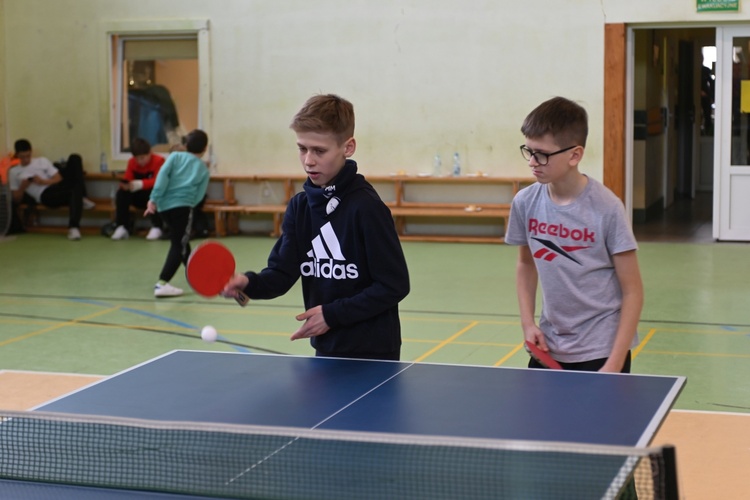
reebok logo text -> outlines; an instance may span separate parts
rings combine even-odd
[[[574,240],[572,241],[595,243],[595,234],[586,228],[581,229],[575,228],[571,229],[561,224],[550,224],[531,218],[529,222],[528,230],[531,235],[543,235],[556,236],[561,238]]]

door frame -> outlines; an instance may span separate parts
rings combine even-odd
[[[639,29],[711,28],[716,30],[717,44],[721,27],[734,25],[720,23],[645,24],[604,23],[604,75],[603,158],[603,183],[621,199],[629,217],[632,217],[633,205],[633,155],[634,139],[633,135],[634,119],[634,69],[635,39],[634,30]],[[715,181],[714,188],[714,217],[713,226],[714,238],[718,237],[718,226],[717,219],[719,194]]]
[[[735,45],[731,41],[736,37],[750,38],[750,22],[742,24],[721,25],[716,28],[717,66],[717,82],[715,93],[716,112],[714,150],[714,204],[713,235],[715,239],[725,241],[750,241],[750,230],[747,225],[748,219],[745,215],[750,204],[742,197],[732,196],[733,184],[738,182],[741,177],[750,178],[750,162],[735,165],[732,160],[732,110],[733,88],[733,65],[724,63]],[[747,186],[747,181],[741,185]]]

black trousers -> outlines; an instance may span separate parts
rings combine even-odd
[[[41,204],[54,208],[62,206],[69,206],[69,217],[68,228],[79,228],[83,209],[83,199],[86,194],[84,179],[82,160],[81,156],[76,154],[71,154],[68,159],[65,167],[58,169],[62,177],[61,182],[49,186],[44,189],[41,195]]]
[[[575,363],[566,363],[560,362],[560,364],[564,370],[579,371],[598,371],[606,362],[608,358],[602,358],[594,360]],[[629,350],[621,372],[622,373],[630,373],[631,369],[631,353]],[[545,368],[533,358],[530,358],[528,365],[529,368]]]
[[[140,209],[145,209],[152,190],[141,190],[133,192],[123,189],[118,189],[115,197],[116,215],[115,219],[118,226],[123,226],[130,231],[132,222],[131,218],[130,207],[133,206]],[[162,224],[160,215],[157,213],[150,216],[151,223],[153,227],[161,228]]]
[[[158,279],[168,282],[174,277],[181,264],[186,265],[191,252],[190,243],[190,235],[192,227],[193,209],[190,207],[177,207],[172,209],[160,212],[161,218],[170,228],[169,236],[170,242],[170,247],[165,261]]]

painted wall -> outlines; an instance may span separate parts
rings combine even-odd
[[[298,172],[299,168],[289,120],[305,100],[315,93],[338,93],[354,102],[357,118],[358,160],[366,173],[381,174],[402,170],[412,173],[431,171],[433,155],[440,152],[445,167],[454,151],[460,152],[465,172],[481,171],[499,175],[527,175],[527,168],[517,149],[524,140],[518,129],[526,114],[541,101],[559,94],[581,102],[590,114],[590,138],[582,170],[599,179],[602,175],[603,24],[607,22],[693,21],[728,18],[737,19],[737,15],[696,15],[693,2],[668,0],[527,0],[523,2],[434,0],[320,0],[313,3],[301,0],[0,0],[6,83],[0,94],[5,102],[6,146],[20,136],[30,138],[38,153],[54,159],[76,150],[83,155],[88,170],[96,170],[103,131],[99,97],[101,74],[102,23],[115,20],[208,19],[210,27],[210,57],[213,125],[210,132],[219,172]],[[744,19],[749,19],[750,4],[743,2]]]

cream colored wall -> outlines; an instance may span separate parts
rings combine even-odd
[[[579,101],[589,110],[591,131],[583,170],[597,178],[602,177],[603,24],[609,22],[696,20],[697,16],[671,0],[599,1],[528,0],[523,2],[432,0],[361,2],[334,0],[305,1],[237,0],[4,0],[5,12],[3,29],[8,79],[3,95],[7,104],[8,141],[24,135],[34,142],[36,151],[53,159],[77,150],[85,157],[87,169],[96,169],[103,132],[108,125],[101,120],[99,92],[101,44],[105,43],[101,23],[126,20],[209,19],[210,32],[211,138],[219,172],[297,172],[299,168],[289,120],[305,100],[313,94],[335,92],[353,101],[357,115],[358,160],[366,173],[381,174],[402,170],[413,173],[431,171],[434,154],[440,152],[446,170],[454,150],[461,154],[465,171],[482,171],[500,175],[527,175],[527,169],[517,150],[524,139],[518,130],[525,115],[541,101],[559,94]]]
[[[723,13],[711,12],[697,12],[696,8],[697,2],[696,0],[603,0],[597,1],[575,0],[561,1],[555,0],[555,3],[566,4],[570,6],[583,3],[595,5],[600,8],[608,23],[694,23],[747,22],[750,18],[750,4],[744,0],[739,2],[740,11]]]

